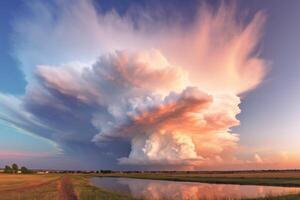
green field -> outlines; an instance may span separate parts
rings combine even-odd
[[[95,187],[89,183],[89,178],[95,176],[108,176],[127,177],[147,179],[172,180],[177,181],[187,181],[213,183],[247,184],[254,185],[294,186],[300,186],[300,172],[279,172],[243,172],[221,173],[142,173],[144,174],[137,173],[123,174],[125,173],[113,174],[90,174],[86,175],[82,174],[58,174],[36,175],[38,174],[26,175],[0,174],[0,199],[3,200],[55,200],[55,199],[62,200],[98,200],[102,199],[115,200],[119,199],[124,200],[134,199],[126,195],[111,192]],[[262,198],[260,199],[279,200],[300,200],[300,194],[286,195],[287,196]]]

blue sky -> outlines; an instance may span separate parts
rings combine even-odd
[[[1,43],[0,49],[1,55],[1,71],[0,76],[1,76],[0,80],[1,82],[0,87],[1,85],[1,91],[6,92],[17,94],[21,94],[24,93],[25,81],[23,76],[21,72],[18,67],[18,61],[12,57],[12,42],[13,38],[11,34],[13,30],[12,21],[21,6],[19,1],[1,1],[1,10],[0,14],[1,16],[0,20],[1,20],[0,24],[1,28],[1,39],[0,37]]]
[[[259,46],[259,51],[264,59],[270,62],[270,66],[269,71],[260,85],[253,90],[243,94],[242,102],[240,106],[242,111],[237,117],[240,121],[240,125],[231,129],[240,135],[240,140],[239,144],[251,150],[251,153],[258,153],[262,155],[272,152],[285,152],[300,153],[298,143],[300,136],[299,131],[300,129],[298,121],[300,116],[300,108],[299,104],[300,96],[300,67],[299,69],[300,62],[299,57],[300,47],[299,43],[300,27],[298,21],[299,15],[300,2],[295,0],[291,0],[283,4],[280,0],[268,1],[263,1],[254,0],[250,1],[237,1],[238,7],[238,12],[242,13],[247,11],[251,14],[261,10],[266,14],[267,19],[263,29],[263,36]],[[20,36],[16,41],[14,21],[31,14],[26,5],[25,1],[15,0],[5,0],[0,2],[0,93],[19,96],[24,95],[26,85],[25,76],[22,70],[22,64],[18,59],[15,53],[16,43],[20,41]],[[60,149],[51,140],[29,134],[25,134],[21,131],[5,122],[0,122],[0,152],[12,151],[19,152],[41,152],[52,155],[52,159],[56,160],[58,168],[63,168],[69,165],[62,162],[61,159]],[[158,1],[152,1],[148,4],[143,1],[113,1],[93,2],[97,9],[108,12],[113,8],[122,16],[130,6],[142,5],[159,5]],[[179,11],[184,18],[183,23],[192,17],[197,1],[178,1],[166,1],[159,7],[170,8],[170,16],[165,16],[166,21],[170,20],[174,11]],[[110,165],[103,165],[98,163],[91,165],[80,166],[77,168],[93,168],[105,166],[109,169]],[[70,163],[74,163],[76,159],[76,153],[66,153],[66,157],[71,159]],[[38,158],[32,163],[39,167],[48,167],[39,163]],[[105,157],[112,166],[117,162],[108,157]],[[27,164],[32,162],[32,158],[19,161]],[[0,158],[0,165],[4,165],[9,161]],[[219,4],[217,0],[211,3],[214,7]],[[124,154],[128,154],[128,150],[124,150]],[[41,63],[44,64],[53,64],[51,63]],[[119,151],[123,151],[121,147]]]
[[[269,73],[263,84],[254,91],[250,92],[245,99],[242,104],[243,111],[240,117],[242,125],[236,129],[241,133],[241,139],[243,143],[251,145],[273,147],[298,151],[298,145],[296,141],[299,140],[299,126],[297,120],[299,116],[299,108],[298,102],[300,97],[299,90],[299,76],[300,74],[298,53],[300,48],[298,44],[300,28],[294,19],[300,16],[297,11],[300,5],[298,1],[291,1],[287,4],[283,4],[277,1],[271,3],[263,2],[253,2],[252,6],[258,9],[263,9],[267,14],[267,22],[265,26],[265,31],[263,40],[262,55],[271,62],[271,68]]]
[[[26,83],[24,79],[24,76],[19,68],[18,61],[14,58],[12,53],[13,45],[12,43],[13,39],[12,35],[13,29],[12,22],[15,16],[19,11],[23,4],[21,1],[1,1],[0,6],[1,10],[0,15],[0,44],[1,42],[0,51],[0,84],[1,92],[5,93],[16,94],[18,95],[23,94],[26,86]],[[8,151],[25,151],[32,152],[38,151],[49,152],[54,152],[53,145],[49,144],[46,140],[40,139],[27,134],[21,133],[21,131],[1,121],[0,130],[2,139],[0,141],[1,150]]]

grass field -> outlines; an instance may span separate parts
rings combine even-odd
[[[129,200],[134,198],[125,195],[111,192],[95,187],[89,183],[89,178],[93,176],[99,176],[99,174],[91,174],[87,175],[77,174],[68,174],[28,175],[0,174],[0,199],[3,200],[71,200],[120,200]],[[106,174],[100,176],[109,176],[128,177],[148,179],[173,180],[178,181],[189,181],[213,183],[226,183],[243,184],[266,185],[295,186],[300,186],[300,172],[235,172],[233,173],[193,173],[189,174],[183,173],[169,173],[119,174]],[[300,194],[286,195],[287,196],[261,198],[256,200],[268,199],[267,200],[300,200]]]
[[[12,175],[0,174],[0,200],[31,200],[29,199],[37,200],[42,200],[59,199],[58,195],[57,184],[60,178],[56,175]]]
[[[90,176],[80,175],[62,175],[58,174],[44,175],[22,175],[4,174],[0,174],[0,199],[3,200],[107,200],[129,200],[134,199],[125,195],[113,193],[108,191],[102,190],[94,186],[90,185],[88,180]]]

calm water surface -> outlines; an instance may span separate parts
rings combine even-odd
[[[125,193],[134,197],[139,198],[155,200],[163,199],[170,200],[213,200],[233,198],[236,199],[244,198],[261,197],[268,195],[278,195],[292,193],[300,193],[300,188],[284,187],[262,186],[230,185],[232,184],[213,184],[189,182],[166,181],[158,180],[152,180],[128,178],[106,177],[91,177],[91,183],[97,186],[110,191],[116,192]]]

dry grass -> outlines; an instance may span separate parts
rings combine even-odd
[[[47,184],[47,183],[56,179],[58,179],[58,176],[56,175],[24,175],[4,174],[0,174],[0,193],[6,191],[6,192],[11,190],[13,191],[17,190],[21,190],[31,188],[42,185]]]
[[[64,176],[58,175],[22,175],[4,174],[0,174],[0,199],[3,200],[78,200],[98,200],[96,199],[103,200],[101,199],[110,200],[129,200],[134,199],[125,195],[118,194],[100,189],[94,186],[90,185],[88,177],[81,175],[68,175]]]
[[[33,175],[0,175],[0,194],[1,200],[53,200],[58,199],[58,193],[56,188],[58,179],[58,176]]]
[[[77,200],[77,197],[74,192],[73,185],[68,176],[64,176],[58,181],[58,185],[59,197],[60,200]]]
[[[99,174],[89,175],[72,175],[62,176],[57,174],[49,175],[24,175],[0,174],[0,199],[4,200],[72,200],[76,199],[83,200],[88,200],[107,199],[116,200],[121,199],[128,200],[133,198],[126,195],[115,193],[101,189],[91,185],[88,180],[92,176],[99,176]],[[296,185],[300,186],[300,172],[284,172],[245,172],[223,173],[172,173],[166,173],[126,174],[106,174],[109,176],[116,176],[155,179],[185,181],[208,182],[227,183],[263,185],[286,185],[284,186]],[[293,194],[280,197],[276,197],[258,198],[259,200],[263,199],[274,200],[295,200],[300,199],[300,195]]]

